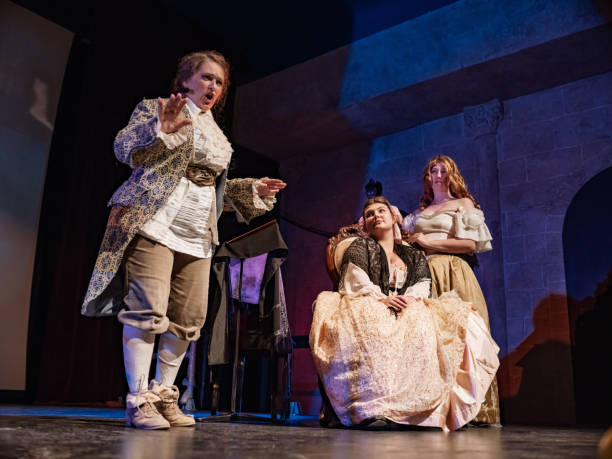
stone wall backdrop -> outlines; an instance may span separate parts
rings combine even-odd
[[[577,420],[572,357],[573,331],[578,315],[569,313],[563,235],[567,208],[586,183],[612,166],[612,28],[595,3],[588,0],[463,0],[237,89],[234,140],[279,162],[281,174],[288,183],[281,204],[282,230],[291,252],[283,270],[293,335],[305,337],[310,329],[311,306],[318,293],[331,287],[323,262],[327,235],[357,219],[365,199],[364,186],[371,177],[383,183],[383,194],[405,211],[413,211],[421,193],[421,175],[425,162],[436,153],[454,157],[470,188],[484,210],[493,238],[493,251],[480,255],[477,274],[488,303],[493,337],[500,344],[502,365],[498,374],[504,423],[574,424]],[[307,347],[295,351],[293,382],[294,396],[307,412],[316,413],[320,402],[315,371]],[[586,263],[589,258],[612,259],[603,249],[610,240],[601,242],[602,249],[585,255]],[[610,209],[609,200],[601,203],[599,209]]]
[[[568,312],[568,297],[562,233],[568,207],[581,188],[597,174],[612,166],[612,73],[607,73],[510,100],[505,102],[505,117],[500,127],[498,137],[499,182],[502,222],[508,350],[504,363],[510,379],[504,395],[505,408],[510,419],[525,422],[552,422],[573,423],[574,416],[573,374],[571,364],[571,340]],[[606,241],[602,240],[598,251],[584,252],[583,264],[611,257],[608,238],[606,254]],[[610,204],[600,195],[600,200],[593,209],[610,214]],[[598,226],[597,213],[593,218],[584,225]],[[600,274],[602,281],[607,271]],[[574,244],[583,244],[579,239]],[[611,365],[604,361],[603,366]]]

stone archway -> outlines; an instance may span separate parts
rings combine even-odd
[[[612,244],[612,204],[612,166],[592,178],[577,192],[568,208],[563,225],[563,246],[572,351],[572,356],[577,424],[609,424],[612,420],[612,345]]]

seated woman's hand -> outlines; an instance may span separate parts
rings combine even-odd
[[[416,301],[414,297],[410,296],[402,296],[400,295],[396,296],[390,296],[380,301],[388,307],[396,311],[400,311],[407,308],[410,304]]]
[[[167,134],[175,132],[187,125],[191,124],[191,120],[186,118],[182,110],[188,101],[187,97],[183,98],[180,94],[176,95],[176,97],[173,93],[165,104],[161,98],[158,98],[158,117],[161,124],[161,131]]]

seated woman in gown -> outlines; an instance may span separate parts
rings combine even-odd
[[[497,354],[499,349],[472,304],[461,300],[454,292],[445,293],[436,299],[430,299],[430,274],[427,262],[421,252],[409,245],[394,243],[393,227],[394,223],[389,202],[383,196],[368,199],[364,207],[365,228],[371,237],[357,237],[346,250],[341,261],[339,292],[322,292],[315,301],[310,343],[316,368],[334,414],[342,425],[350,426],[382,421],[400,424],[439,427],[445,430],[458,429],[475,417],[499,365]]]

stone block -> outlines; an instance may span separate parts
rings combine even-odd
[[[556,140],[556,147],[559,148],[578,145],[604,140],[612,140],[612,118],[611,114],[612,108],[608,106],[597,108],[568,115],[557,120],[554,127]]]
[[[568,84],[563,87],[563,93],[565,105],[565,109],[567,113],[572,113],[587,110],[605,105],[612,105],[612,71],[604,74],[588,78]]]
[[[524,158],[527,165],[527,179],[531,182],[538,181],[555,177],[561,177],[574,174],[580,169],[581,159],[581,154],[580,147],[576,146],[575,147],[563,148],[534,154]]]
[[[371,162],[365,175],[365,179],[373,178],[383,184],[383,195],[386,194],[387,185],[395,182],[402,182],[416,179],[420,180],[422,171],[424,165],[409,156],[403,156],[391,159],[387,159],[383,161],[373,161]]]
[[[546,236],[546,253],[548,261],[553,261],[558,260],[562,266],[563,260],[563,244],[562,237],[561,233],[548,233]]]
[[[509,353],[517,349],[520,344],[525,340],[526,336],[524,332],[523,318],[513,319],[508,318],[507,323],[507,340],[508,344],[507,348]]]
[[[439,119],[422,125],[423,133],[423,143],[425,148],[439,147],[457,142],[461,140],[463,136],[463,128],[464,126],[463,117],[458,115],[448,117]]]
[[[553,262],[547,262],[543,264],[544,277],[546,282],[546,285],[550,285],[552,283],[565,282],[565,272],[563,260],[561,257],[557,257],[558,259]]]
[[[563,94],[563,90],[558,87],[552,89],[541,91],[537,93],[523,96],[507,101],[504,105],[507,112],[512,112],[512,127],[521,127],[535,122],[547,120],[564,115]]]
[[[608,168],[612,166],[612,151],[602,153],[598,156],[594,157],[591,157],[589,161],[585,161],[583,167],[586,179],[589,180],[596,175]]]
[[[506,316],[507,320],[512,319],[521,319],[530,314],[533,308],[531,297],[531,289],[507,289],[505,298],[506,306]]]
[[[528,208],[523,211],[506,211],[503,215],[504,222],[503,227],[503,231],[504,237],[508,237],[521,234],[529,234],[545,232],[546,226],[545,220],[542,208]],[[510,209],[514,208],[511,193],[507,198],[507,205],[502,204],[502,208],[506,209]]]
[[[372,144],[372,153],[369,161],[377,161],[381,155],[386,159],[392,159],[397,157],[408,156],[414,157],[415,153],[423,150],[424,146],[423,141],[423,135],[422,128],[419,126],[412,129],[404,130],[394,134],[380,137],[374,140]]]
[[[513,127],[505,130],[502,139],[502,153],[501,158],[505,159],[509,159],[527,156],[535,153],[552,150],[557,146],[555,129],[556,125],[556,121],[547,120],[518,127]]]
[[[548,253],[548,241],[546,233],[533,233],[531,234],[525,235],[525,261],[534,262],[542,262],[546,260]]]
[[[502,161],[498,164],[499,176],[499,182],[500,186],[514,185],[521,184],[527,181],[526,159],[522,157],[514,159]]]
[[[565,280],[561,281],[549,282],[549,289],[552,295],[553,294],[560,295],[564,297],[567,295],[567,291],[566,284]]]
[[[530,210],[540,214],[541,224],[544,228],[540,231],[545,231],[546,215],[563,213],[577,192],[585,182],[584,170],[577,169],[572,174],[560,177],[555,177],[527,183],[523,185],[512,185],[500,188],[500,199],[502,208],[522,210],[526,212]]]
[[[503,251],[504,263],[511,263],[522,262],[526,261],[525,244],[525,236],[521,235],[516,236],[509,236],[503,238]]]
[[[558,233],[562,233],[565,216],[564,214],[559,215],[546,215],[546,232],[551,233],[560,232]]]
[[[467,181],[466,172],[469,169],[477,169],[478,165],[478,158],[475,150],[477,146],[473,140],[465,138],[463,138],[455,141],[455,142],[439,147],[439,153],[450,157],[455,161],[459,169],[466,179]],[[473,183],[473,177],[470,176],[469,183]]]
[[[603,156],[609,159],[601,163],[602,168],[612,166],[612,140],[608,139],[598,140],[598,141],[583,143],[582,146],[582,159],[586,162],[593,162],[598,163],[597,159]]]
[[[541,264],[537,263],[511,263],[504,265],[504,269],[505,285],[507,289],[516,290],[521,289],[540,288],[543,283],[543,273]]]
[[[500,200],[501,208],[505,210],[514,210],[526,212],[530,211],[540,214],[537,216],[541,218],[543,210],[541,210],[546,208],[546,202],[542,199],[542,195],[538,194],[539,188],[543,188],[537,183],[530,183],[526,182],[522,184],[500,186]],[[544,225],[544,220],[541,225]]]
[[[585,175],[585,179],[588,180],[609,167],[612,167],[612,140],[602,140],[594,142],[588,143],[582,146],[583,167]]]

